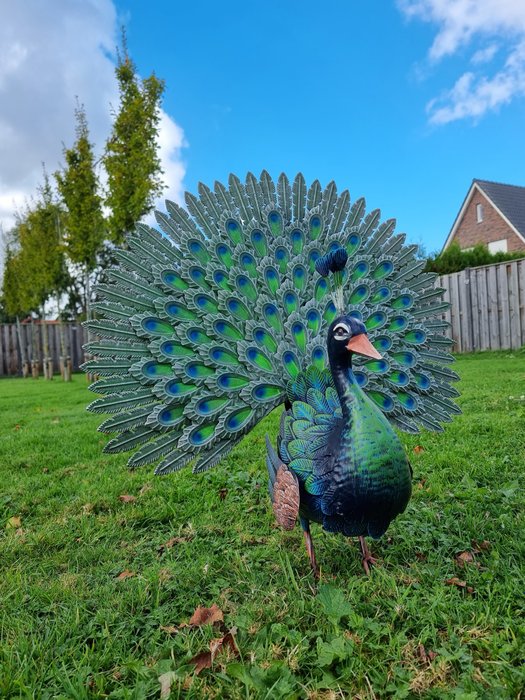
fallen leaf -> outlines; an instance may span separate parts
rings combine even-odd
[[[235,656],[239,656],[240,654],[235,641],[235,636],[237,632],[237,627],[232,627],[226,634],[222,639],[224,645],[228,645]]]
[[[417,445],[413,448],[413,452],[417,454],[421,453],[425,451],[425,449],[424,447],[420,445]]]
[[[14,427],[15,432],[16,431],[20,430],[21,427],[20,424],[16,424]]]
[[[452,578],[444,580],[446,585],[456,586],[457,588],[466,590],[470,594],[474,593],[474,588],[467,585],[466,581],[463,581],[456,577],[452,577]]]
[[[171,686],[174,680],[178,677],[175,671],[165,673],[158,677],[160,684],[160,700],[166,700],[169,698],[171,691]]]
[[[420,480],[417,485],[417,488],[421,490],[422,489],[423,489],[426,483],[426,479],[424,478]]]
[[[128,503],[136,501],[136,497],[132,495],[127,494],[123,494],[118,497],[121,502]]]
[[[240,655],[234,639],[237,629],[233,626],[222,638],[212,639],[210,642],[210,650],[198,654],[191,659],[188,663],[195,664],[195,675],[197,675],[203,670],[212,666],[214,660],[218,653],[228,647],[237,658]]]
[[[123,580],[136,575],[135,572],[125,569],[127,570],[122,571],[116,578],[118,579],[116,580]]]
[[[210,608],[199,606],[196,608],[188,624],[194,626],[199,626],[207,624],[213,624],[224,621],[223,611],[214,603]]]
[[[418,646],[418,653],[419,657],[423,663],[429,663],[433,661],[436,657],[438,655],[437,652],[430,650],[426,650],[423,644],[421,642]]]
[[[195,664],[195,675],[199,675],[204,668],[211,668],[213,660],[211,651],[205,651],[207,652],[202,652],[193,657],[189,662],[191,664]]]
[[[225,500],[226,497],[228,493],[228,489],[226,488],[221,488],[218,493],[219,497],[221,500]]]
[[[420,561],[425,561],[427,560],[427,556],[425,553],[421,552],[416,552],[415,557]]]
[[[6,528],[9,529],[14,528],[12,529],[20,528],[21,526],[21,518],[18,516],[14,516],[10,518],[9,518],[6,524]]]
[[[474,549],[475,554],[476,553],[480,553],[482,551],[487,551],[491,548],[491,544],[488,540],[484,540],[480,542],[479,541],[474,539],[471,543]]]
[[[175,626],[171,625],[166,625],[168,626],[160,626],[160,629],[165,632],[169,634],[177,634],[179,630],[179,628]]]
[[[470,551],[466,550],[461,552],[455,556],[455,560],[459,567],[465,567],[466,564],[475,563],[475,559],[474,554]],[[479,568],[479,563],[478,566]]]

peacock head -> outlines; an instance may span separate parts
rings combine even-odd
[[[347,359],[347,352],[363,355],[367,357],[381,359],[381,354],[377,351],[368,338],[366,328],[363,322],[349,315],[341,315],[334,320],[330,325],[328,330],[327,347],[329,356],[334,359]]]
[[[334,360],[348,361],[348,354],[358,354],[373,358],[382,359],[381,355],[368,340],[366,327],[362,321],[344,313],[345,304],[343,290],[343,284],[345,276],[345,268],[348,257],[346,249],[338,245],[316,260],[315,265],[317,271],[322,277],[330,278],[332,295],[335,307],[341,313],[331,324],[328,331],[327,346],[329,357]]]

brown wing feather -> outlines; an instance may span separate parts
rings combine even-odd
[[[274,484],[273,505],[273,510],[277,521],[282,528],[286,530],[292,530],[298,517],[300,500],[299,483],[296,475],[285,465],[281,464],[278,469]]]

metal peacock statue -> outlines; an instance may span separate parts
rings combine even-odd
[[[417,246],[404,244],[404,234],[394,234],[394,219],[381,223],[379,210],[366,214],[363,198],[351,204],[348,190],[338,194],[334,182],[323,190],[317,180],[308,187],[301,173],[291,183],[283,173],[275,184],[265,171],[258,179],[249,173],[244,184],[231,174],[228,188],[217,182],[213,190],[199,184],[199,197],[186,193],[187,210],[167,201],[168,214],[155,214],[162,233],[142,224],[128,237],[128,249],[114,252],[119,264],[109,272],[107,284],[98,284],[96,310],[100,318],[87,324],[100,339],[85,346],[96,359],[85,364],[84,369],[103,377],[89,387],[103,396],[90,404],[89,411],[115,414],[100,425],[100,431],[119,434],[106,444],[105,452],[136,450],[128,462],[133,467],[157,461],[156,474],[176,471],[195,459],[194,473],[206,470],[223,458],[264,416],[281,403],[284,407],[276,451],[267,438],[269,488],[277,521],[290,530],[299,517],[314,573],[318,574],[310,532],[310,521],[320,523],[325,530],[360,537],[365,572],[374,561],[363,538],[383,536],[393,518],[404,511],[411,494],[411,467],[393,426],[414,434],[421,427],[437,432],[459,410],[454,402],[456,374],[446,366],[452,361],[441,315],[448,305],[441,301],[442,290],[435,288],[435,275],[422,272],[425,263],[415,258]]]

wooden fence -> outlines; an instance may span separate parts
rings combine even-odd
[[[445,300],[450,302],[450,308],[443,316],[451,325],[448,336],[454,339],[453,352],[466,352],[484,350],[515,349],[525,346],[525,259],[469,269],[438,278],[438,284],[445,289]],[[59,372],[59,358],[61,354],[60,327],[56,322],[48,322],[45,327],[41,324],[21,324],[21,335],[27,361],[43,359],[44,331],[48,333],[50,354],[55,372]],[[0,376],[13,376],[22,374],[22,355],[15,324],[0,324]],[[84,360],[82,346],[86,341],[85,332],[80,324],[70,323],[64,325],[67,354],[71,357],[73,370],[77,371]]]
[[[60,371],[59,360],[61,353],[60,325],[54,321],[49,323],[20,324],[20,332],[23,350],[20,347],[16,324],[0,324],[0,376],[15,376],[22,375],[23,357],[30,362],[34,360],[38,361],[42,372],[42,359],[44,355],[44,334],[47,333],[49,348],[49,356],[53,362],[53,369],[56,374]],[[80,324],[66,322],[63,326],[66,354],[71,358],[73,370],[77,371],[84,360],[82,346],[85,342],[85,331]]]
[[[484,350],[517,349],[525,345],[525,259],[467,269],[460,272],[441,276],[438,284],[445,289],[444,299],[452,305],[443,317],[451,323],[450,335],[454,341],[453,352],[466,352]]]

